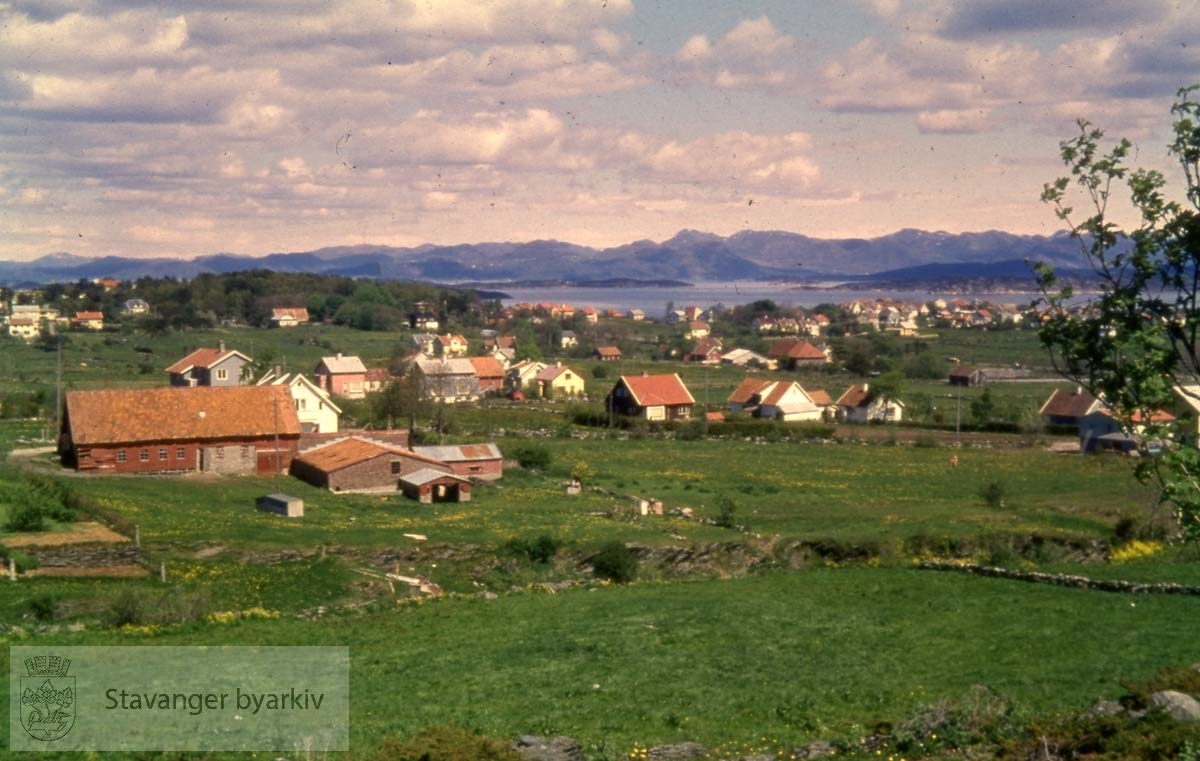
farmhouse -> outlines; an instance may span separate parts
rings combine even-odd
[[[296,451],[301,430],[289,388],[281,386],[242,386],[228,387],[158,388],[67,392],[58,448],[62,463],[77,470],[134,473],[198,471],[263,475],[286,470]]]
[[[405,475],[431,469],[447,474],[451,474],[451,467],[434,459],[399,447],[357,437],[349,437],[324,444],[301,453],[291,462],[290,474],[314,486],[337,492],[394,492],[400,490],[400,480]]]
[[[624,356],[618,346],[601,346],[595,348],[592,355],[594,359],[601,361],[620,361]]]
[[[558,363],[544,367],[536,376],[535,380],[539,397],[547,399],[577,398],[585,395],[585,382],[579,374],[570,368]]]
[[[256,385],[287,386],[290,390],[294,406],[303,434],[338,432],[339,418],[342,411],[330,398],[328,393],[300,373],[285,373],[277,369],[267,373],[257,381]]]
[[[217,348],[202,348],[193,352],[166,369],[172,386],[181,387],[225,387],[243,385],[247,382],[248,365],[253,361],[250,357],[235,350],[228,350],[222,340]]]
[[[1073,389],[1056,389],[1040,409],[1040,413],[1047,425],[1060,426],[1078,427],[1080,420],[1087,415],[1104,408],[1104,403],[1082,387],[1077,386]]]
[[[1148,418],[1140,414],[1135,414],[1130,422],[1133,430],[1126,430],[1113,413],[1106,409],[1098,409],[1080,418],[1078,425],[1081,452],[1088,453],[1103,451],[1131,452],[1142,446],[1147,423],[1158,424],[1172,422],[1176,417],[1165,411],[1157,411]]]
[[[334,356],[322,358],[314,370],[319,388],[330,394],[351,399],[361,399],[365,397],[365,388],[367,369],[358,356],[347,356],[339,353]]]
[[[533,390],[536,386],[536,379],[539,373],[548,366],[544,363],[533,360],[524,360],[509,367],[506,373],[506,385],[509,391],[524,390]]]
[[[849,422],[897,422],[901,420],[904,406],[902,402],[890,399],[885,396],[871,393],[868,384],[850,386],[836,402],[836,413],[839,419]]]
[[[477,382],[479,392],[485,395],[489,394],[498,395],[503,393],[505,378],[505,370],[500,361],[495,356],[469,357],[468,360],[473,367]]]
[[[96,311],[79,311],[72,317],[70,322],[72,327],[98,331],[104,329],[104,317],[102,312]]]
[[[986,375],[982,370],[962,365],[958,365],[950,371],[948,379],[949,384],[953,386],[959,386],[970,387],[981,386],[986,383]]]
[[[273,308],[270,323],[270,327],[282,328],[295,327],[308,323],[310,318],[307,308],[303,307],[284,307],[280,308]]]
[[[816,421],[822,419],[825,407],[817,404],[797,382],[772,381],[747,378],[731,394],[728,400],[732,412],[744,412],[756,417],[785,421]]]
[[[412,446],[412,453],[430,458],[448,467],[451,472],[461,477],[484,480],[495,480],[501,478],[503,471],[503,457],[495,443],[431,446]]]
[[[606,410],[621,415],[642,418],[649,421],[688,420],[696,402],[677,374],[644,374],[639,376],[622,376],[605,399]]]
[[[481,392],[475,365],[467,358],[432,359],[419,354],[412,363],[418,375],[422,398],[426,400],[449,403],[470,402],[478,399]]]
[[[823,365],[831,362],[831,357],[827,352],[803,340],[797,339],[782,339],[772,342],[768,352],[769,356],[777,361],[782,368],[793,369],[802,366]]]

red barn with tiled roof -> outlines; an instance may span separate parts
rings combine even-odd
[[[107,471],[125,473],[200,471],[267,474],[286,469],[297,449],[301,429],[288,386],[239,386],[231,387],[158,388],[67,392],[58,449],[64,464],[81,471]]]
[[[677,374],[645,374],[640,376],[622,376],[606,398],[606,407],[617,414],[639,417],[652,421],[685,420],[691,417],[695,401]]]

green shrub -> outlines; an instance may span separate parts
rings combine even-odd
[[[52,621],[57,615],[59,604],[58,598],[49,593],[39,593],[30,598],[27,604],[30,614],[36,619],[40,621]]]
[[[27,499],[23,499],[10,505],[7,521],[5,525],[7,530],[18,532],[37,532],[46,530],[46,516],[41,506],[35,502]]]
[[[726,496],[722,496],[717,499],[718,515],[716,521],[716,525],[726,528],[735,528],[735,517],[737,510],[737,504],[730,498]]]
[[[638,559],[631,549],[622,542],[615,540],[604,544],[592,559],[592,564],[594,572],[597,577],[617,583],[629,583],[635,579],[638,569]]]
[[[143,623],[145,619],[147,606],[145,598],[140,591],[132,588],[126,587],[116,594],[109,602],[103,616],[103,622],[107,627],[118,628],[128,625],[137,625]]]
[[[456,725],[451,724],[424,728],[404,743],[392,737],[385,738],[372,761],[521,761],[521,756],[504,741],[471,732]]]
[[[513,538],[506,543],[505,547],[508,552],[519,557],[523,557],[535,563],[546,564],[553,559],[561,545],[560,541],[547,534],[542,534],[532,539]]]
[[[544,445],[533,443],[526,443],[513,448],[511,454],[518,462],[522,468],[534,470],[545,470],[550,464],[552,460],[552,452]]]
[[[988,507],[998,509],[1005,507],[1005,498],[1007,490],[1003,484],[994,480],[985,484],[981,489],[979,493],[980,497]]]

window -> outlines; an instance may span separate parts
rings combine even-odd
[[[217,460],[223,460],[224,458],[225,448],[222,446],[215,448],[215,456]]]
[[[148,462],[150,458],[149,450],[144,448],[139,451],[139,462]]]
[[[161,461],[166,461],[168,458],[168,447],[160,447],[158,450],[158,459]]]
[[[401,472],[401,461],[393,461],[390,463],[391,467],[391,473],[394,475],[399,475]]]
[[[118,462],[127,462],[127,453],[125,449],[121,449],[117,451],[116,458]]]
[[[219,369],[215,371],[217,380],[223,381],[228,379],[228,371],[225,369]]]
[[[186,447],[178,447],[176,450],[176,459],[181,460],[186,458]]]
[[[242,445],[241,448],[240,455],[242,460],[246,460],[249,459],[250,453],[250,447],[247,445]]]

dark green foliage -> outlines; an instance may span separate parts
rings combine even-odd
[[[718,515],[716,521],[716,525],[726,528],[734,528],[736,524],[735,519],[737,511],[737,505],[735,501],[727,496],[723,495],[717,499]]]
[[[552,460],[552,454],[549,448],[543,445],[535,443],[525,443],[512,448],[510,453],[512,457],[516,459],[522,468],[536,470],[544,470],[549,466]]]
[[[46,517],[41,506],[34,502],[23,499],[21,501],[9,505],[8,518],[5,524],[5,528],[10,531],[23,532],[37,532],[46,530]]]
[[[392,737],[385,738],[377,753],[369,758],[373,761],[521,761],[522,757],[503,740],[477,734],[453,724],[425,727],[404,743]]]
[[[57,614],[59,605],[59,601],[57,597],[50,593],[39,593],[30,598],[28,602],[29,611],[32,616],[39,621],[47,622],[54,620]]]
[[[515,538],[508,541],[505,546],[509,553],[525,558],[534,563],[547,564],[554,558],[562,544],[562,542],[547,534],[542,534],[532,539]]]
[[[980,497],[987,506],[994,508],[1000,508],[1005,506],[1005,498],[1007,491],[1003,483],[992,479],[982,486],[979,493]]]
[[[597,577],[621,584],[628,583],[636,578],[639,562],[633,551],[622,542],[615,540],[604,544],[592,559],[592,564],[594,572]]]

